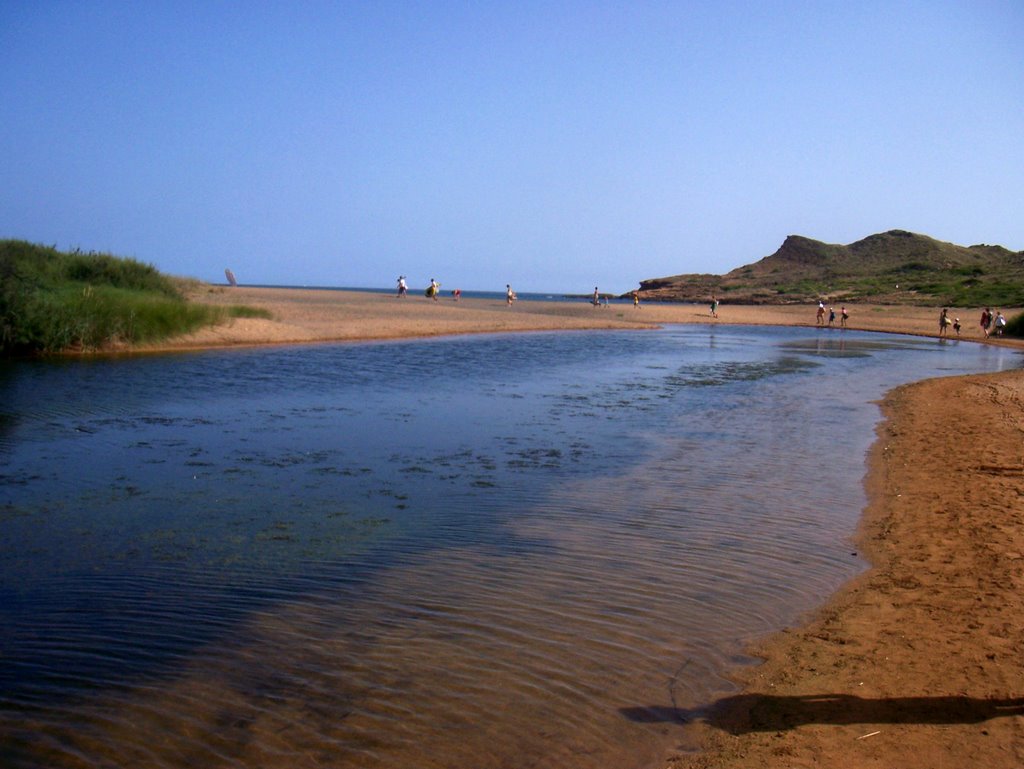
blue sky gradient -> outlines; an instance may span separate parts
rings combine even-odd
[[[229,266],[243,283],[387,287],[402,273],[415,288],[435,277],[447,288],[572,292],[632,290],[643,279],[692,272],[722,273],[772,253],[790,233],[841,244],[896,227],[965,245],[986,242],[1024,250],[1024,3],[1014,0],[867,2],[297,2],[12,2],[0,2],[0,236],[134,257],[170,273],[219,282]]]

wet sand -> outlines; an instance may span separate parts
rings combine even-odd
[[[1024,373],[1018,372],[931,380],[898,388],[883,401],[886,418],[868,462],[869,505],[852,549],[862,553],[872,567],[807,619],[807,623],[764,640],[753,652],[765,662],[736,672],[737,691],[698,711],[666,713],[666,729],[679,731],[680,743],[701,748],[666,759],[672,769],[841,766],[848,767],[1018,767],[1024,765],[1024,485]],[[239,320],[177,340],[160,349],[400,338],[465,333],[647,327],[662,323],[724,323],[815,326],[814,306],[721,307],[715,320],[704,305],[591,306],[585,302],[521,302],[510,308],[502,301],[405,298],[350,292],[239,288],[205,290],[198,301],[267,307],[274,320]],[[850,328],[936,336],[939,322],[936,308],[851,306]],[[986,340],[977,325],[978,310],[951,310],[962,319],[962,339],[1021,347],[1015,339]]]
[[[707,711],[692,714],[687,729],[705,751],[668,762],[673,769],[720,767],[990,767],[999,769],[1024,766],[1024,510],[1024,373],[1010,373],[931,380],[898,388],[883,401],[886,418],[870,457],[867,484],[870,501],[854,546],[873,564],[871,569],[840,592],[803,625],[769,638],[753,652],[766,662],[738,674],[741,694],[724,697]]]

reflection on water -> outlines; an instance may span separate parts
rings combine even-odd
[[[863,567],[847,542],[864,502],[860,481],[878,413],[872,403],[895,384],[926,376],[1017,367],[1016,355],[982,346],[821,331],[683,327],[654,332],[527,335],[173,356],[107,361],[9,364],[0,371],[0,483],[0,760],[10,767],[355,767],[646,766],[683,738],[665,719],[624,718],[624,711],[692,707],[725,685],[721,674],[741,657],[745,641],[793,620]]]

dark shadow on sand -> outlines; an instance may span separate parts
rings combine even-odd
[[[736,735],[753,732],[783,731],[807,724],[850,725],[855,724],[971,724],[1009,716],[1024,716],[1024,698],[987,699],[962,696],[928,697],[905,697],[870,699],[850,695],[830,694],[799,696],[779,696],[755,694],[744,694],[724,698],[696,711],[664,706],[633,707],[620,709],[624,716],[634,721],[644,723],[668,722],[683,723],[699,720],[711,726]]]

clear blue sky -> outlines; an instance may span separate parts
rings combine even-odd
[[[841,244],[896,227],[965,245],[984,242],[1024,250],[1024,4],[1018,0],[867,2],[219,2],[73,2],[0,0],[0,236],[131,256],[173,274],[220,282],[229,266],[243,283],[390,287],[401,272],[417,288],[434,276],[447,288],[578,292],[631,290],[643,279],[692,272],[722,273],[772,253],[790,233]]]

